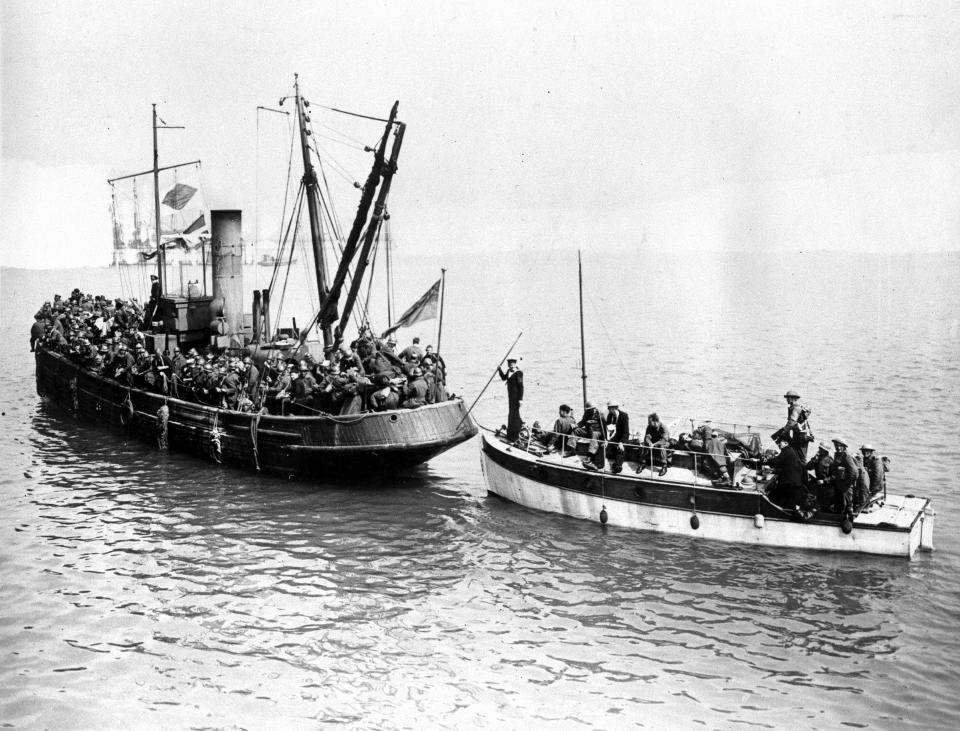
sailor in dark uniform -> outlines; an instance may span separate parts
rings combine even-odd
[[[159,300],[161,295],[158,275],[150,274],[151,286],[150,297],[146,309],[142,329],[149,329],[154,318],[159,304]]]
[[[505,373],[499,365],[498,373],[502,380],[506,382],[509,408],[506,439],[512,443],[519,438],[522,423],[520,411],[524,394],[523,373],[517,366],[518,357],[507,358],[508,369]]]

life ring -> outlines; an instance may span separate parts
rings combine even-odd
[[[121,424],[124,426],[128,426],[133,422],[135,414],[135,410],[129,395],[128,395],[127,399],[121,404],[120,417]]]

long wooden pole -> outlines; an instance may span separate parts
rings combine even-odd
[[[384,216],[385,204],[390,190],[393,177],[397,169],[397,160],[403,141],[406,125],[398,121],[390,157],[382,172],[382,180],[367,228],[363,244],[357,257],[352,282],[345,301],[339,323],[334,330],[334,341],[337,346],[342,342],[346,326],[353,309],[368,264],[370,250]],[[394,104],[394,115],[398,106]]]
[[[436,351],[439,356],[440,350],[442,333],[445,285],[445,268],[441,268],[441,283],[439,309],[437,339]]]
[[[195,165],[201,163],[201,159],[188,162],[156,168],[157,172],[169,170],[190,165]],[[144,175],[153,172],[153,170],[149,170],[113,178],[107,180],[108,183],[113,183],[119,181]]]
[[[582,396],[585,409],[587,400],[587,375],[585,359],[584,313],[583,312],[583,288],[582,265],[581,253],[578,249],[578,268],[579,290],[580,341],[581,351],[581,362]]]
[[[327,298],[322,300],[320,309],[315,319],[324,327],[328,329],[338,319],[337,308],[339,298],[352,262],[356,255],[365,223],[367,224],[368,238],[372,228],[375,235],[379,219],[368,222],[369,212],[382,177],[387,169],[384,157],[391,130],[393,129],[399,102],[395,102],[391,110],[390,116],[377,147],[374,151],[374,162],[363,188],[354,221],[341,255],[341,261],[330,288]],[[344,323],[349,318],[351,305],[345,308]],[[354,270],[353,281],[357,281],[357,272]],[[397,149],[396,141],[393,148]]]
[[[522,335],[522,330],[494,370],[484,387],[469,408],[457,426],[458,429],[467,418],[495,377],[504,361],[508,358]]]

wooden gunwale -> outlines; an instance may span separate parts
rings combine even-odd
[[[261,415],[227,410],[146,391],[105,378],[41,346],[36,353],[38,392],[66,406],[74,406],[76,415],[108,425],[122,423],[122,410],[129,399],[135,416],[125,429],[146,439],[156,439],[161,425],[156,412],[164,403],[170,408],[166,425],[171,450],[195,452],[223,463],[294,473],[315,474],[318,470],[333,471],[349,463],[351,471],[390,469],[391,465],[414,466],[477,434],[477,427],[470,418],[464,420],[465,407],[459,399],[413,409],[365,413],[342,417],[330,415],[304,416]]]

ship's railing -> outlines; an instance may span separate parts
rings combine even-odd
[[[648,445],[641,442],[638,435],[636,441],[616,442],[604,438],[603,434],[589,435],[563,433],[541,428],[525,427],[516,445],[522,447],[525,452],[534,456],[541,456],[547,453],[550,445],[559,441],[557,452],[562,460],[570,456],[582,456],[576,450],[576,444],[584,442],[596,442],[596,448],[606,451],[611,446],[618,446],[637,454],[641,459],[623,459],[650,468],[651,473],[656,466],[662,466],[669,460],[675,460],[678,454],[692,464],[683,466],[690,471],[692,484],[697,484],[697,477],[724,482],[732,482],[733,475],[729,474],[730,464],[736,460],[743,464],[759,467],[759,460],[736,451],[719,454],[677,448],[666,445]],[[718,477],[710,477],[709,472],[718,473]],[[709,470],[707,465],[712,465],[715,469]],[[566,453],[572,448],[571,454]],[[737,433],[744,433],[742,429]],[[608,458],[605,454],[605,463]]]
[[[661,421],[671,427],[671,432],[684,432],[690,434],[702,426],[730,433],[757,433],[775,431],[780,426],[750,422],[727,422],[714,419],[692,416],[675,416],[667,418],[662,416]]]

